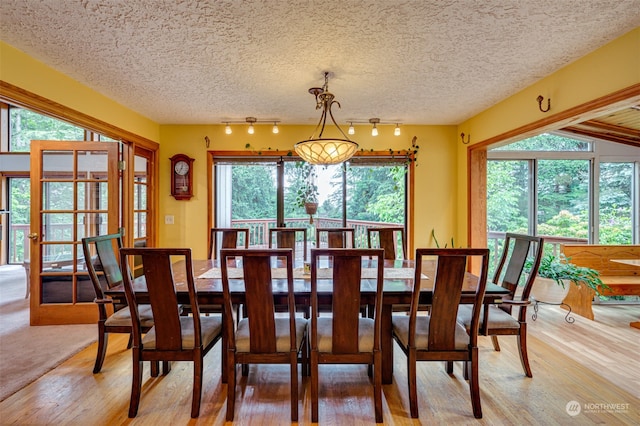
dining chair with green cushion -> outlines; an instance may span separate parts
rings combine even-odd
[[[307,228],[297,228],[276,227],[272,228],[269,228],[268,235],[268,247],[272,249],[273,245],[274,235],[275,237],[276,248],[290,248],[294,250],[294,260],[295,262],[297,237],[300,233],[302,234],[303,250],[303,259],[307,261]]]
[[[322,248],[311,250],[311,329],[310,333],[311,349],[311,386],[312,422],[318,422],[319,410],[319,364],[366,364],[369,368],[373,365],[373,390],[375,419],[376,423],[382,422],[382,382],[381,323],[384,270],[384,251],[380,249],[363,249]],[[318,276],[319,262],[326,260],[331,268],[333,295],[332,299],[331,316],[319,317]],[[360,315],[362,303],[361,298],[362,266],[363,257],[371,258],[376,272],[375,277],[369,280],[375,291],[375,300],[373,304],[372,319]],[[331,385],[337,386],[338,382]]]
[[[375,227],[367,228],[367,236],[368,246],[371,248],[382,248],[385,252],[385,259],[391,260],[402,259],[407,259],[406,250],[406,243],[405,230],[403,226],[387,226],[383,227]],[[398,249],[398,233],[401,239],[401,250]],[[399,257],[401,253],[403,257]]]
[[[143,374],[143,360],[158,364],[161,360],[164,366],[163,374],[169,373],[171,361],[189,361],[193,363],[193,376],[191,418],[199,417],[203,377],[203,358],[223,335],[222,320],[221,316],[213,316],[205,317],[200,315],[196,290],[194,280],[191,249],[177,248],[121,248],[120,253],[121,265],[123,265],[123,280],[126,297],[130,309],[133,326],[133,362],[132,387],[129,411],[129,418],[137,415],[140,400]],[[155,320],[153,328],[143,337],[140,322],[140,310],[139,297],[134,290],[132,275],[129,266],[135,256],[141,258],[148,297]],[[189,303],[193,312],[192,316],[183,316],[178,301],[176,287],[173,277],[179,267],[184,268],[186,282],[181,284],[187,286]]]
[[[237,365],[260,364],[290,364],[291,421],[295,422],[298,418],[298,358],[301,354],[303,375],[305,373],[308,355],[307,331],[307,320],[296,316],[293,281],[293,249],[222,249],[220,256],[225,318],[232,318],[233,310],[228,269],[238,263],[238,267],[242,268],[245,291],[244,310],[245,317],[238,322],[236,328],[233,321],[225,321],[225,333],[227,337],[227,421],[233,421],[234,417],[236,397],[236,373]],[[286,311],[277,313],[274,298],[274,288],[276,286],[286,288]],[[282,266],[286,271],[285,283],[273,283],[272,266]]]
[[[82,244],[86,267],[95,292],[94,302],[98,305],[98,345],[96,359],[94,366],[93,373],[100,372],[105,358],[108,342],[109,333],[126,333],[130,336],[127,348],[131,348],[132,340],[132,325],[130,311],[125,303],[113,303],[113,300],[105,296],[104,291],[119,285],[123,282],[118,253],[122,245],[121,234],[117,233],[99,236],[82,238]],[[140,323],[142,332],[146,333],[153,325],[153,317],[150,305],[140,305]]]
[[[211,228],[210,233],[208,255],[209,259],[217,259],[218,243],[217,243],[219,234],[220,236],[220,249],[243,247],[248,249],[249,243],[249,228]]]
[[[477,342],[479,318],[486,288],[489,249],[471,248],[452,249],[417,249],[415,259],[415,274],[412,297],[409,315],[394,315],[392,321],[393,337],[406,356],[410,412],[411,418],[418,418],[417,374],[416,361],[447,361],[447,373],[453,374],[453,361],[464,361],[465,375],[469,375],[469,385],[474,417],[482,418],[478,369],[478,351]],[[469,264],[469,259],[475,256],[481,260],[481,271],[476,283],[472,308],[471,326],[467,329],[457,322],[456,314],[460,305],[466,270]],[[433,285],[433,295],[431,308],[429,314],[417,316],[422,283],[422,259],[435,257],[436,264],[435,275],[425,278]]]
[[[316,228],[316,247],[321,249],[321,241],[326,241],[326,248],[355,248],[355,229],[347,227],[338,227],[334,228]]]
[[[507,289],[510,293],[502,297],[501,303],[485,305],[481,313],[479,328],[479,335],[491,336],[495,351],[500,351],[498,336],[510,335],[517,336],[519,352],[522,366],[527,377],[532,377],[532,373],[529,363],[527,349],[527,308],[530,303],[529,297],[543,254],[544,238],[526,235],[506,233],[503,250],[492,281]],[[467,306],[462,306],[458,314],[458,321],[467,327],[471,326],[471,309]],[[525,280],[521,295],[517,297],[516,293],[525,265],[529,259],[532,266],[531,271]],[[513,315],[513,307],[519,307],[516,319]]]

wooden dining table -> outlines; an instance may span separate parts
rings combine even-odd
[[[414,264],[412,260],[385,260],[384,273],[381,345],[382,343],[382,380],[386,385],[393,382],[393,353],[392,320],[393,305],[406,305],[411,303],[414,275]],[[194,275],[199,304],[223,304],[223,294],[219,260],[193,260]],[[294,270],[294,289],[296,306],[310,306],[311,289],[310,284],[310,275],[304,273],[304,269],[301,262]],[[361,301],[363,305],[374,303],[376,285],[374,275],[366,272],[374,270],[375,261],[363,257],[363,278],[361,282]],[[423,262],[422,270],[420,303],[427,305],[431,303],[435,261],[428,260]],[[174,264],[174,275],[179,303],[189,304],[185,274],[184,261]],[[233,265],[234,272],[230,273],[230,292],[233,304],[242,304],[244,300],[244,284],[237,265]],[[331,305],[332,297],[332,280],[329,274],[322,275],[320,266],[318,284],[318,296],[320,305]],[[273,277],[274,295],[277,303],[286,304],[287,285],[284,275],[280,276],[282,269],[275,267],[272,273]],[[484,304],[499,303],[502,296],[509,293],[506,289],[493,283],[487,283]],[[463,289],[463,303],[472,303],[478,277],[467,272]],[[144,276],[134,280],[134,290],[139,303],[149,302]],[[123,286],[117,286],[104,293],[113,298],[120,300],[125,299]]]

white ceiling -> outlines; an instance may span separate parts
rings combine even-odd
[[[248,116],[281,120],[284,124],[315,123],[320,118],[308,89],[323,84],[323,71],[331,71],[329,87],[343,107],[333,112],[339,122],[377,117],[385,121],[418,124],[458,124],[640,25],[640,3],[636,0],[264,0],[200,0],[0,0],[0,36],[3,41],[160,124],[215,124],[230,120],[243,120]]]

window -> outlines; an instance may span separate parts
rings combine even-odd
[[[577,140],[557,134],[544,134],[487,152],[487,208],[488,240],[493,249],[498,249],[505,232],[529,233],[544,236],[550,244],[550,249],[557,253],[559,244],[565,242],[591,242],[595,244],[640,244],[639,228],[640,188],[638,177],[640,170],[640,152],[637,148],[595,140]]]
[[[634,177],[634,163],[626,162],[600,162],[599,198],[599,238],[600,244],[633,244],[633,223],[638,223],[638,218],[633,218],[632,211],[638,212],[639,208],[633,209],[634,186],[637,192],[638,183]]]
[[[392,224],[406,226],[407,180],[408,167],[404,158],[400,159],[368,157],[364,159],[353,158],[348,163],[331,166],[315,166],[315,184],[318,190],[318,209],[311,220],[298,196],[307,178],[309,167],[296,157],[266,157],[226,158],[222,155],[214,156],[214,188],[213,195],[215,219],[212,223],[218,227],[250,227],[250,246],[267,246],[268,229],[275,226],[308,227],[308,240],[313,241],[315,237],[314,227],[352,227],[356,229],[356,247],[366,247],[366,227]]]
[[[9,151],[14,152],[30,152],[30,140],[85,140],[84,130],[63,121],[30,111],[26,109],[10,106],[9,111]]]

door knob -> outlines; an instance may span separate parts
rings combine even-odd
[[[34,240],[34,241],[38,239],[38,233],[29,233],[27,236],[29,239]]]

